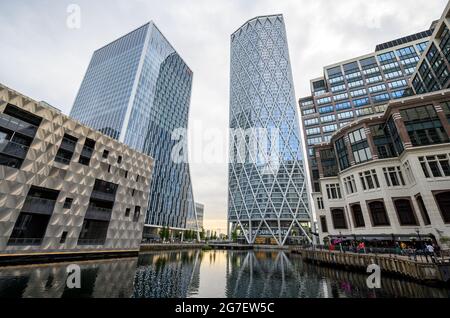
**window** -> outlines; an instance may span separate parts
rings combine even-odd
[[[360,109],[356,110],[356,116],[360,117],[361,116],[365,116],[373,114],[373,110],[370,106],[369,108]]]
[[[383,124],[378,124],[370,126],[372,137],[377,150],[378,156],[381,159],[395,157],[396,154],[389,131]]]
[[[311,109],[307,109],[303,110],[303,115],[310,115],[315,113],[315,109],[313,108]]]
[[[394,89],[401,87],[406,87],[408,84],[406,80],[398,80],[396,81],[395,81],[388,83],[389,88]]]
[[[328,230],[326,218],[325,216],[321,216],[320,218],[322,231],[324,233],[328,233]]]
[[[70,162],[73,156],[78,139],[74,137],[67,134],[64,134],[64,135],[57,153],[55,159],[55,161],[63,164],[68,165]]]
[[[340,185],[338,184],[327,184],[326,187],[327,195],[330,200],[342,199],[341,191],[340,189]]]
[[[415,178],[410,165],[409,161],[405,161],[402,166],[404,170],[409,184],[414,184],[415,182]]]
[[[350,102],[346,101],[346,102],[337,103],[335,106],[335,107],[337,111],[351,108],[351,106]]]
[[[405,90],[396,90],[398,91],[393,91],[391,94],[392,98],[395,99],[402,98],[405,94]]]
[[[128,170],[125,170],[124,178],[126,178],[124,179],[128,178]]]
[[[347,194],[349,195],[354,193],[358,191],[357,190],[355,179],[353,175],[350,176],[345,178],[344,177],[344,182]]]
[[[437,203],[443,219],[445,223],[450,223],[450,191],[446,191],[444,192],[436,193],[435,195],[435,199]]]
[[[394,204],[399,220],[400,225],[405,226],[418,226],[417,220],[416,218],[412,207],[409,198],[407,199],[401,198],[403,199],[394,199]]]
[[[133,219],[134,222],[138,222],[139,220],[141,208],[140,206],[136,206],[135,209]]]
[[[306,125],[304,126],[309,126],[319,124],[319,120],[318,118],[315,118],[311,119],[305,120],[304,124]]]
[[[331,91],[334,93],[338,92],[343,91],[347,88],[346,87],[345,85],[336,85],[338,86],[333,86],[331,87]]]
[[[386,52],[388,53],[381,54],[377,56],[380,63],[382,63],[387,61],[396,60],[396,58],[394,52]]]
[[[361,128],[348,134],[354,158],[356,163],[360,163],[368,161],[372,159],[372,154],[367,141],[365,132],[365,128]]]
[[[369,104],[369,98],[366,97],[366,98],[359,99],[353,100],[353,103],[355,107],[359,107]]]
[[[400,112],[411,140],[413,146],[418,146],[442,143],[448,141],[448,137],[439,119],[435,109],[431,104],[426,106],[423,106],[401,110]]]
[[[373,226],[389,226],[390,224],[385,207],[384,202],[382,201],[372,201],[374,202],[369,202],[368,205],[369,210],[372,220]]]
[[[73,201],[73,199],[71,198],[66,198],[63,206],[63,209],[70,209],[72,205]]]
[[[130,208],[126,208],[125,215],[125,217],[129,217],[130,215],[131,209]]]
[[[383,79],[381,75],[376,75],[378,76],[373,76],[369,78],[366,79],[366,82],[369,84],[378,83],[376,82],[381,82]],[[377,70],[378,72],[378,67]]]
[[[336,116],[334,115],[329,115],[327,116],[322,116],[321,118],[321,122],[324,123],[334,121],[336,120]]]
[[[381,94],[373,96],[372,97],[372,98],[375,104],[376,103],[383,102],[390,99],[390,95],[386,93],[385,94]]]
[[[334,109],[332,105],[328,105],[330,106],[326,106],[319,108],[319,113],[323,114],[325,113],[329,113],[334,111]]]
[[[311,136],[309,135],[314,135],[322,133],[321,132],[321,131],[319,127],[314,127],[316,128],[306,129],[306,135]]]
[[[397,155],[399,155],[404,152],[404,148],[403,143],[399,134],[394,120],[392,116],[391,116],[387,123],[387,131],[391,137],[394,146],[395,152],[396,150]]]
[[[67,231],[64,231],[61,236],[60,240],[60,244],[64,244],[66,241],[68,233]]]
[[[347,229],[347,223],[346,221],[344,209],[340,208],[336,208],[331,210],[331,213],[334,227],[336,230],[341,229]]]
[[[320,156],[321,164],[323,169],[324,177],[330,177],[338,175],[338,171],[336,159],[333,148],[330,149],[328,149],[320,150]]]
[[[431,221],[426,207],[423,200],[422,196],[420,194],[416,196],[416,200],[419,207],[420,212],[424,223],[424,225],[430,225],[431,223]]]
[[[358,97],[364,95],[368,94],[367,93],[366,89],[359,89],[361,90],[352,91],[351,94],[352,97]]]
[[[405,183],[401,169],[398,165],[397,167],[387,167],[383,168],[383,171],[388,188],[389,187],[401,186],[405,186]]]
[[[348,85],[349,88],[354,88],[359,87],[364,85],[364,84],[363,80],[356,80],[358,81],[349,82]]]
[[[423,171],[426,178],[430,178],[432,177],[437,178],[442,177],[446,177],[450,176],[450,154],[442,154],[442,155],[419,157],[419,161],[421,165]]]
[[[324,204],[323,199],[322,197],[318,197],[317,200],[317,205],[319,210],[324,210]]]
[[[339,112],[338,117],[340,120],[351,118],[355,117],[354,116],[353,111],[349,111],[347,112],[340,113]]]
[[[324,133],[326,133],[333,132],[337,130],[337,125],[335,124],[331,125],[326,125],[322,127],[324,128],[322,128]]]
[[[378,85],[370,87],[369,88],[369,92],[372,93],[376,93],[381,91],[385,91],[386,89],[386,85],[384,84],[380,84],[382,85]]]
[[[372,169],[374,170],[370,170],[360,173],[359,172],[360,178],[364,191],[381,188],[380,187],[380,186],[378,178],[376,172],[376,170]]]
[[[351,209],[353,217],[355,228],[360,228],[365,227],[365,222],[360,204],[353,204],[352,206],[351,204]]]
[[[122,156],[118,156],[117,163],[120,164],[122,163]]]
[[[137,175],[136,178],[136,182],[139,182],[140,178],[140,175]]]
[[[103,159],[107,159],[109,155],[109,151],[108,150],[104,150],[102,156]]]
[[[343,170],[347,169],[350,165],[346,146],[344,138],[340,138],[340,139],[336,141],[335,146],[337,154],[340,169]]]
[[[450,123],[450,102],[445,102],[445,103],[441,105],[442,109],[443,109],[444,113],[446,116],[449,123]]]
[[[309,138],[307,141],[308,145],[310,146],[322,143],[322,137],[317,137],[315,138]]]
[[[348,94],[346,93],[342,93],[344,94],[340,94],[336,95],[333,97],[335,101],[339,101],[345,99],[349,98],[348,97]]]
[[[325,97],[327,98],[322,98],[317,100],[317,104],[320,105],[326,104],[327,103],[331,103],[332,100],[331,97]]]

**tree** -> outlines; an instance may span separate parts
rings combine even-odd
[[[200,234],[200,239],[203,240],[205,239],[206,234],[204,228],[202,228]]]
[[[236,242],[238,238],[238,234],[237,229],[236,229],[232,231],[231,236],[231,240],[234,242]]]

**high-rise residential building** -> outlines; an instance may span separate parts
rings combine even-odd
[[[310,216],[297,110],[284,20],[282,15],[272,15],[253,18],[248,21],[231,35],[230,150],[229,178],[228,219],[232,231],[237,231],[241,238],[250,244],[272,244],[283,245],[300,239],[309,240]]]
[[[142,237],[153,166],[153,159],[119,142],[72,119],[44,102],[38,102],[0,84],[0,215],[0,261],[14,261],[25,256],[29,259],[51,253],[54,259],[78,254],[138,252]]]
[[[74,103],[71,115],[85,124],[127,144],[132,148],[152,156],[155,160],[155,164],[144,233],[144,237],[157,237],[157,229],[166,226],[176,230],[198,230],[188,160],[176,162],[171,157],[172,150],[180,141],[172,140],[172,134],[179,129],[187,129],[192,85],[193,73],[152,21],[99,49],[94,53]],[[186,145],[186,135],[182,131],[174,137],[182,137],[181,144]],[[181,155],[187,159],[187,148],[183,147]]]
[[[365,116],[369,116],[373,114],[382,114],[386,109],[388,101],[397,99],[409,94],[408,85],[411,75],[415,72],[420,56],[427,46],[436,24],[434,21],[429,30],[377,45],[375,52],[324,67],[324,76],[310,81],[311,95],[300,99],[299,103],[302,116],[304,141],[306,145],[307,151],[312,192],[320,193],[318,166],[313,148],[317,144],[329,142],[334,133],[346,125]]]
[[[412,86],[414,93],[419,94],[436,91],[442,89],[447,89],[450,85],[450,3],[448,3],[440,19],[437,23],[434,31],[431,37],[429,45],[425,48],[425,54],[422,55],[415,72],[411,78]]]

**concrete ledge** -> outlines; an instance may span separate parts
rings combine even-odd
[[[98,251],[90,251],[68,252],[28,253],[12,254],[0,254],[0,266],[22,265],[27,264],[34,264],[55,263],[71,261],[82,261],[100,259],[134,257],[138,257],[139,251],[137,250],[102,250]]]

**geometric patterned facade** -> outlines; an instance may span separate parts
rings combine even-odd
[[[247,22],[231,36],[230,152],[229,181],[228,219],[233,231],[238,230],[242,238],[249,244],[271,244],[282,245],[290,243],[295,237],[309,240],[307,227],[311,220],[309,212],[308,198],[297,110],[284,21],[280,14],[255,18]]]
[[[12,151],[18,142],[2,137],[0,151],[1,160],[0,171],[0,253],[37,252],[66,252],[100,250],[138,250],[142,237],[144,221],[144,212],[147,206],[153,163],[153,159],[135,151],[123,144],[70,118],[52,107],[42,102],[37,102],[0,84],[0,133],[13,125],[24,127],[25,122],[5,114],[6,109],[12,107],[25,114],[30,114],[41,119],[40,124],[35,128],[35,135],[28,147],[21,146],[24,151],[20,165],[14,166],[14,156],[22,155]],[[45,215],[48,206],[42,198],[29,198],[30,188],[47,189],[57,193],[52,208],[48,212],[49,219],[44,228],[44,234],[38,242],[26,239],[11,239],[14,231],[20,232],[19,215],[25,211],[33,210],[35,214]],[[109,222],[103,243],[86,240],[81,244],[82,230],[89,231],[88,226],[84,227],[84,223],[88,218],[105,220],[106,216]],[[100,198],[106,195],[95,188],[98,181],[116,186],[115,196],[109,210],[103,206],[94,206],[92,202],[94,195]],[[65,162],[56,159],[64,145],[65,135],[73,136],[73,155]],[[84,148],[87,140],[96,141],[93,149]],[[89,151],[90,160],[82,164],[82,160]],[[17,140],[18,133],[14,133],[13,138]]]
[[[187,129],[191,94],[193,73],[152,21],[144,25],[94,52],[71,112],[71,116],[83,123],[106,134],[155,159],[155,164],[145,225],[152,227],[169,227],[173,229],[198,229],[197,225],[188,160],[179,163],[172,160],[171,153],[179,140],[172,140],[172,133],[178,129]],[[183,148],[183,157],[187,158],[187,147]]]

